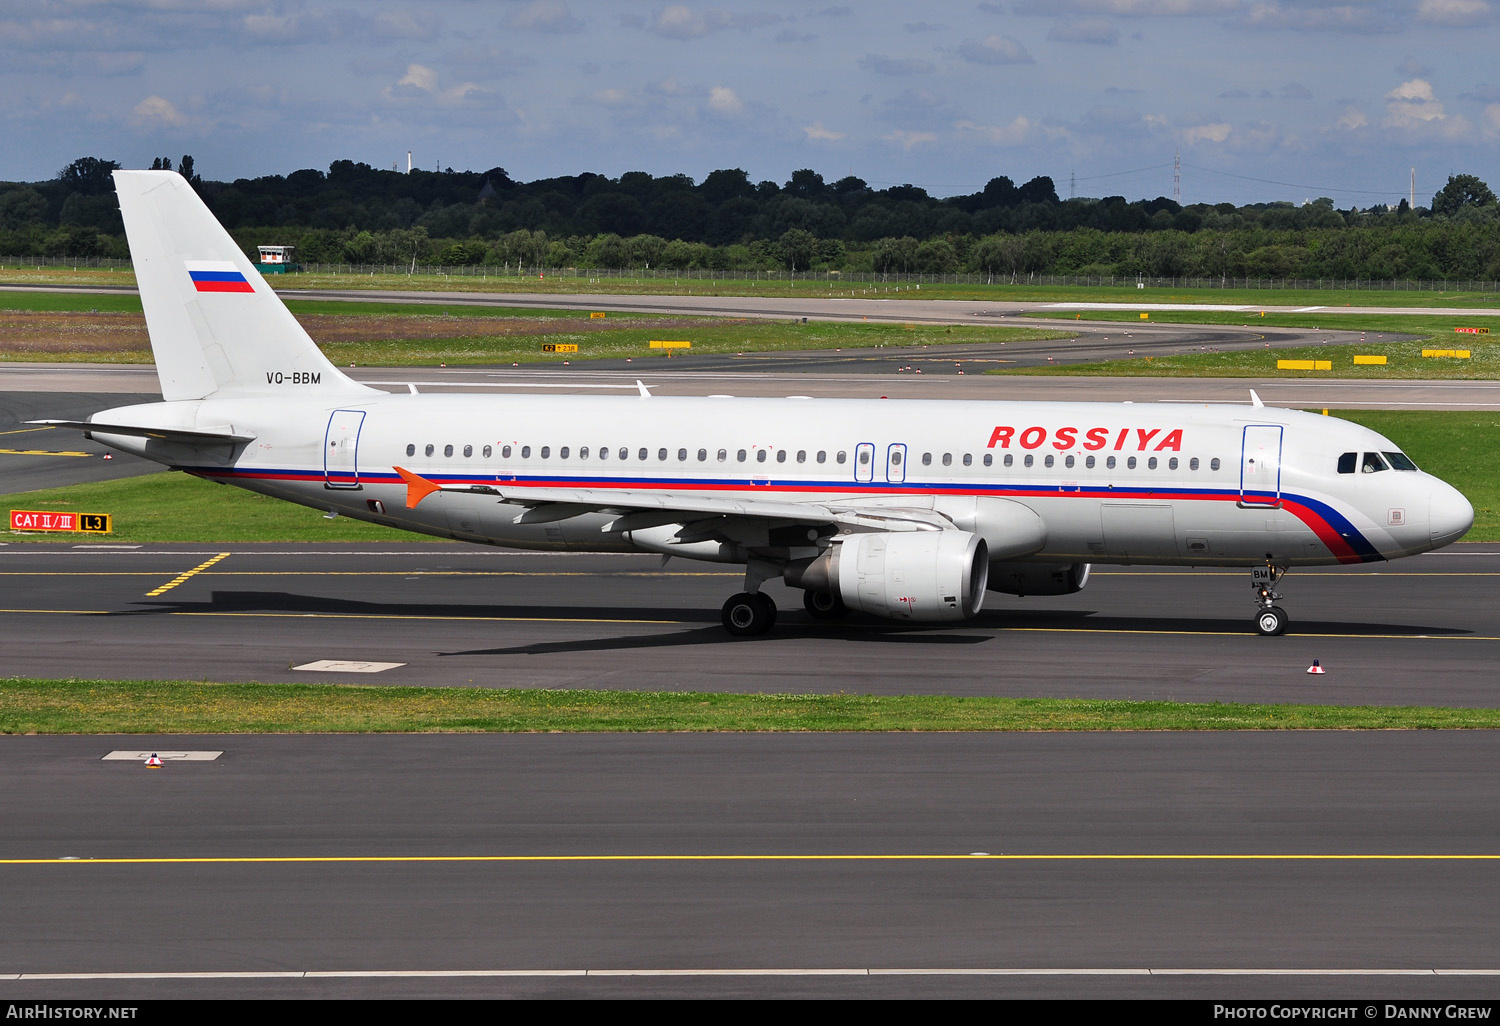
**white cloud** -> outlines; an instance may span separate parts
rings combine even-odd
[[[1337,122],[1337,128],[1353,131],[1365,127],[1368,123],[1367,117],[1363,111],[1356,107],[1348,106]]]
[[[1070,13],[1090,13],[1137,17],[1166,16],[1211,16],[1231,13],[1242,6],[1242,0],[1020,0],[1013,5],[1015,13],[1054,16]]]
[[[665,38],[683,40],[700,38],[718,30],[729,29],[745,30],[781,22],[782,16],[767,12],[762,12],[745,15],[737,15],[720,8],[714,8],[698,11],[681,4],[674,4],[661,9],[650,21],[648,27],[650,31]]]
[[[958,53],[964,60],[974,63],[997,65],[1022,64],[1034,63],[1033,59],[1022,43],[1012,37],[1004,35],[990,35],[981,40],[965,40],[958,48]]]
[[[1486,135],[1492,137],[1500,135],[1500,102],[1485,107],[1483,114],[1483,120]]]
[[[141,100],[132,110],[132,124],[140,127],[151,128],[171,127],[176,128],[186,127],[188,118],[180,112],[172,102],[158,95],[152,95]]]
[[[441,88],[439,75],[433,68],[411,62],[407,67],[405,75],[398,80],[395,87],[386,89],[384,93],[387,99],[409,98],[418,93],[425,94],[445,105],[462,104],[471,94],[487,92],[483,88],[472,82],[467,82],[445,89]]]
[[[1445,116],[1443,104],[1436,98],[1430,83],[1422,79],[1412,79],[1386,94],[1388,116],[1385,123],[1391,127],[1403,127],[1424,122],[1444,120]]]
[[[1356,34],[1386,34],[1402,31],[1403,27],[1397,19],[1381,11],[1353,4],[1304,7],[1267,0],[1250,4],[1238,22],[1241,27],[1266,30],[1333,31]]]
[[[550,33],[575,33],[584,30],[585,23],[573,16],[565,0],[534,0],[524,8],[511,14],[505,21],[507,28]]]
[[[744,104],[732,88],[721,86],[711,87],[708,103],[710,109],[722,115],[731,115],[738,114],[743,108]]]
[[[928,131],[913,131],[895,130],[881,137],[887,141],[897,142],[906,150],[910,150],[919,145],[935,142],[937,138],[936,134]]]
[[[999,145],[1017,145],[1025,142],[1032,137],[1037,126],[1034,122],[1024,116],[1018,116],[1007,125],[983,125],[968,121],[960,121],[954,127],[962,134],[973,135],[987,142]]]
[[[1421,0],[1417,8],[1417,17],[1421,20],[1439,25],[1464,26],[1482,24],[1492,20],[1493,10],[1487,0]]]
[[[922,58],[899,58],[881,54],[866,54],[857,62],[864,70],[883,75],[898,76],[917,74],[931,74],[935,69],[933,63]]]
[[[1227,123],[1216,122],[1183,128],[1181,132],[1181,136],[1184,143],[1191,144],[1202,142],[1224,143],[1231,135],[1231,126]]]
[[[821,122],[816,122],[810,125],[803,126],[802,130],[809,140],[826,141],[837,141],[845,138],[845,133],[833,131],[825,128]]]

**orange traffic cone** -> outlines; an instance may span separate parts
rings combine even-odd
[[[146,767],[151,768],[161,768],[163,764],[157,753],[153,752],[149,758],[145,762]]]
[[[1318,659],[1314,659],[1311,665],[1306,672],[1309,674],[1324,674],[1325,672]]]

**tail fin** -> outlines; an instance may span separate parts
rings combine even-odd
[[[164,399],[179,400],[250,394],[348,394],[374,391],[347,378],[329,362],[186,181],[174,171],[115,171],[114,179]]]

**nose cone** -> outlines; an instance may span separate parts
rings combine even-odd
[[[1443,482],[1435,482],[1429,501],[1429,528],[1433,547],[1440,547],[1459,540],[1472,527],[1474,514],[1472,505],[1459,491]]]

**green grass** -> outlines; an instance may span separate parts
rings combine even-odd
[[[319,511],[181,474],[154,475],[5,496],[5,509],[54,509],[114,514],[114,534],[107,537],[0,533],[6,541],[102,540],[138,543],[179,542],[347,542],[400,539],[411,541],[426,538],[341,517],[327,521]],[[1370,427],[1392,439],[1423,468],[1459,488],[1476,508],[1475,525],[1466,540],[1487,542],[1500,541],[1500,476],[1494,472],[1493,450],[1500,435],[1500,413],[1465,411],[1336,411],[1335,415]]]
[[[1475,316],[1462,318],[1413,315],[1267,314],[1264,318],[1241,313],[1172,311],[1151,314],[1150,323],[1209,324],[1366,332],[1365,344],[1345,345],[1324,344],[1266,349],[1129,358],[1063,366],[1002,368],[988,371],[993,374],[1094,376],[1350,378],[1364,380],[1500,379],[1500,317]],[[1277,370],[1278,359],[1330,359],[1334,367],[1327,371]],[[1129,318],[1118,311],[1083,313],[1082,320],[1117,322],[1122,333],[1149,323]],[[1429,348],[1472,350],[1472,359],[1423,358],[1420,351]],[[1357,354],[1388,355],[1387,365],[1354,365],[1352,357]],[[1459,327],[1489,327],[1489,335],[1459,334],[1452,329]],[[1037,315],[1076,322],[1076,317],[1044,312]],[[1413,336],[1406,341],[1389,341],[1396,335]]]
[[[1025,283],[1009,284],[1007,276],[995,275],[993,284],[847,282],[819,277],[788,282],[735,279],[671,278],[510,277],[386,274],[369,275],[305,273],[271,277],[272,286],[283,290],[322,289],[483,292],[574,295],[583,294],[766,296],[901,298],[1033,302],[1177,303],[1298,306],[1482,307],[1500,305],[1500,294],[1475,292],[1305,289],[1196,289],[1161,287],[1136,289],[1132,283],[1115,286],[1044,286]],[[134,285],[134,272],[69,268],[42,262],[40,272],[35,263],[0,268],[0,284]]]
[[[328,520],[319,511],[225,485],[221,485],[179,473],[160,473],[111,481],[76,485],[4,496],[4,509],[38,509],[112,514],[114,531],[108,535],[28,534],[0,531],[5,541],[158,543],[177,542],[238,543],[271,541],[290,542],[424,541],[429,538],[342,517]]]
[[[1500,729],[1500,709],[1153,702],[941,696],[741,694],[286,684],[44,679],[0,679],[0,734],[568,732],[682,732],[1260,730],[1325,729]]]

